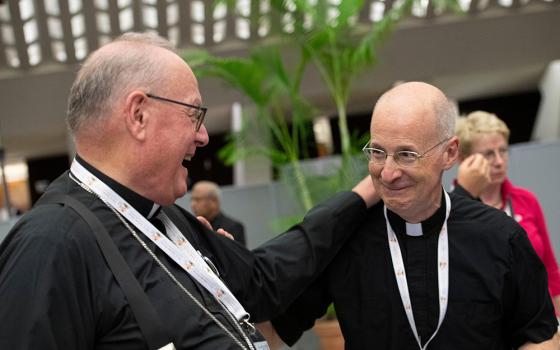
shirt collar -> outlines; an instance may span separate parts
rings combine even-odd
[[[442,193],[440,206],[432,216],[418,224],[419,226],[407,223],[407,222],[395,213],[388,209],[387,210],[387,216],[391,226],[398,235],[402,236],[406,235],[411,236],[416,236],[425,235],[427,236],[439,233],[445,220],[446,206],[444,195]]]
[[[76,155],[76,161],[113,190],[132,206],[142,215],[148,219],[150,219],[158,214],[161,207],[160,205],[144,197],[130,189],[114,180],[91,165],[84,160],[78,155]]]

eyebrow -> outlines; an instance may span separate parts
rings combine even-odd
[[[192,101],[187,103],[195,105],[199,106],[202,106],[203,103],[201,98],[199,97],[194,97],[192,100],[188,99],[187,100]]]
[[[396,147],[395,152],[405,151],[420,152],[416,148],[411,145],[400,145]],[[377,142],[373,140],[371,140],[369,144],[369,147],[373,148],[377,148],[386,151],[387,148],[384,147]]]
[[[481,151],[478,152],[481,152],[485,153],[488,152],[494,152],[496,150],[505,150],[509,149],[509,146],[505,145],[506,146],[502,146],[495,148],[486,148]]]

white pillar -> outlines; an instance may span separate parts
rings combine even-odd
[[[313,128],[315,140],[318,149],[319,157],[331,155],[333,152],[334,145],[333,144],[332,131],[329,118],[326,116],[321,116],[313,119]]]
[[[243,160],[237,161],[233,167],[233,185],[238,186],[253,185],[257,184],[270,183],[272,179],[272,172],[270,160],[264,156],[258,155],[251,155]],[[232,104],[231,115],[231,120],[232,132],[240,132],[244,127],[247,128],[249,133],[253,130],[251,123],[244,124],[243,110],[241,104],[237,102]],[[251,142],[251,137],[248,137],[248,142]],[[239,147],[244,147],[244,145],[239,145]]]
[[[540,83],[541,100],[534,127],[532,139],[537,140],[549,140],[560,139],[560,60],[557,60],[550,63]]]

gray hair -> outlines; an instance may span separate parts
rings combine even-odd
[[[455,123],[458,116],[457,108],[454,103],[446,98],[443,100],[439,100],[435,102],[434,108],[436,115],[436,130],[440,136],[440,139],[445,139],[450,138],[454,136],[455,130]]]
[[[193,188],[193,191],[195,187],[204,188],[205,191],[208,198],[216,199],[221,202],[221,192],[220,188],[218,184],[214,182],[206,180],[202,180],[197,182],[196,182]]]
[[[81,68],[71,88],[68,101],[67,118],[67,124],[71,134],[76,134],[85,122],[101,120],[108,112],[116,99],[122,96],[130,88],[143,88],[148,89],[156,84],[161,77],[161,65],[154,56],[148,53],[150,46],[162,48],[176,53],[174,46],[166,39],[152,33],[126,33],[117,38],[108,45],[120,44],[125,46],[119,50],[109,50],[103,51],[97,50],[88,57]]]

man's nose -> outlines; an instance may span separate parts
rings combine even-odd
[[[209,141],[209,136],[206,128],[204,124],[202,124],[199,129],[196,133],[195,138],[195,142],[198,148],[199,147],[203,147],[207,145]]]
[[[385,183],[390,183],[394,181],[399,178],[402,174],[400,166],[397,164],[392,156],[388,156],[385,161],[385,162],[381,171],[381,180]]]

